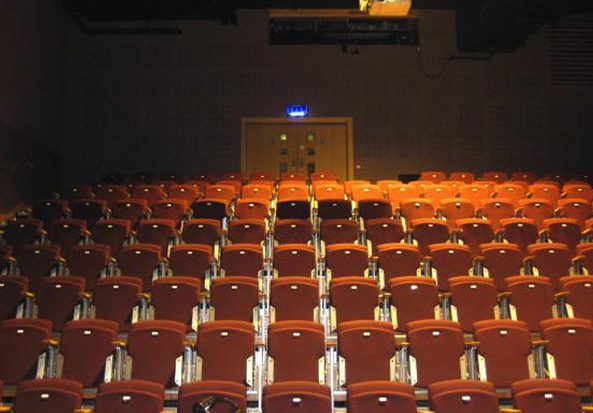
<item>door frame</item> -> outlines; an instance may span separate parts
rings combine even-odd
[[[241,119],[241,172],[246,175],[247,169],[247,126],[250,124],[279,124],[283,123],[288,125],[309,124],[336,124],[345,125],[346,129],[346,134],[347,146],[346,150],[347,154],[346,164],[347,174],[347,179],[350,180],[354,179],[354,172],[353,117],[330,117],[308,118],[299,118],[295,119],[283,117],[248,117]]]

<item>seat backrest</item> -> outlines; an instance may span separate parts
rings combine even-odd
[[[132,358],[132,379],[148,380],[159,383],[167,387],[175,386],[175,376],[176,360],[183,355],[186,327],[183,323],[161,320],[155,321],[140,321],[132,325],[128,338],[127,348],[129,354]]]
[[[324,329],[323,325],[309,321],[296,321],[283,321],[270,324],[268,331],[268,356],[273,359],[273,382],[288,381],[304,381],[319,382],[319,360],[325,356],[326,347]],[[269,374],[271,365],[267,365]]]
[[[221,267],[227,276],[244,276],[257,277],[259,272],[263,266],[263,252],[261,246],[257,246],[252,244],[235,244],[223,246],[221,256]]]
[[[395,356],[396,344],[394,332],[390,323],[379,321],[351,321],[339,324],[338,329],[339,356],[344,359],[346,368],[345,377],[339,377],[346,385],[365,381],[380,380],[389,381],[392,376],[390,369],[390,360]]]
[[[406,327],[409,322],[414,321],[428,319],[435,319],[438,312],[439,300],[439,293],[438,288],[434,279],[427,277],[405,276],[391,279],[388,284],[388,288],[391,295],[391,305],[394,309],[393,322],[397,331],[406,331]]]
[[[284,277],[271,280],[270,306],[272,307],[273,320],[277,321],[294,320],[303,320],[310,321],[314,320],[315,314],[315,309],[319,307],[319,290],[318,281],[312,278],[298,277]]]
[[[79,320],[68,322],[63,330],[60,342],[60,353],[65,357],[62,372],[62,377],[80,382],[84,387],[94,387],[102,382],[104,375],[105,361],[108,356],[112,354],[119,327],[117,323],[105,320]]]
[[[34,378],[36,374],[37,363],[39,355],[43,352],[46,347],[46,341],[50,339],[52,327],[50,321],[38,319],[14,319],[0,322],[0,380],[7,384],[17,384],[21,381]]]
[[[223,380],[247,384],[246,369],[248,358],[253,356],[255,348],[255,332],[252,324],[244,321],[225,320],[223,321],[213,321],[201,324],[198,330],[197,347],[197,355],[202,358],[202,364],[201,379],[206,380]]]
[[[475,337],[478,342],[478,352],[484,359],[487,377],[489,381],[500,387],[509,387],[513,382],[530,378],[529,358],[532,353],[532,345],[528,326],[525,322],[517,320],[484,320],[476,322],[473,326]]]
[[[462,328],[457,322],[446,320],[421,320],[407,323],[407,333],[409,345],[410,356],[416,359],[416,384],[423,387],[439,381],[454,379],[460,379],[465,372],[460,369],[460,359],[464,356],[465,348]]]
[[[126,413],[134,413],[138,412],[149,413],[160,413],[164,406],[164,386],[159,383],[142,380],[128,380],[124,381],[114,381],[100,384],[95,401],[95,413],[109,413],[113,412]]]

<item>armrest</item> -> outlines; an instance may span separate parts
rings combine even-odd
[[[584,412],[593,412],[593,406],[582,406],[583,413]]]
[[[518,409],[508,408],[503,408],[499,410],[501,411],[499,412],[504,413],[522,413],[522,410]]]
[[[73,413],[91,413],[94,411],[91,409],[86,408],[83,408],[79,409],[75,409],[74,408]]]
[[[12,407],[8,406],[0,406],[0,412],[11,412],[13,411]]]

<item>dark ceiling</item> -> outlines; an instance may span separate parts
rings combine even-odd
[[[413,0],[412,8],[417,10],[424,9],[449,9],[457,11],[458,51],[482,53],[511,52],[524,43],[527,37],[538,30],[543,24],[551,24],[566,17],[583,12],[593,12],[593,0]],[[62,0],[65,6],[79,22],[84,30],[100,22],[111,21],[163,21],[186,20],[217,20],[225,24],[237,24],[236,11],[242,9],[357,9],[358,0]],[[116,32],[87,30],[87,34],[124,34],[129,31]],[[161,34],[181,34],[173,29],[171,32]]]

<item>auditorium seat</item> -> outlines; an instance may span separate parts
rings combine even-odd
[[[53,379],[40,379],[23,381],[19,384],[14,401],[14,413],[51,413],[76,412],[81,410],[83,398],[83,388],[81,384],[75,381],[64,379]]]
[[[253,184],[252,183],[243,186],[241,190],[241,195],[242,199],[263,199],[270,200],[272,197],[272,188],[270,185],[258,184]]]
[[[447,177],[445,172],[439,171],[422,171],[420,175],[420,180],[424,180],[431,181],[437,184],[441,182],[442,181],[446,180]]]
[[[253,325],[243,321],[226,320],[222,321],[213,321],[201,324],[198,333],[196,349],[197,356],[201,358],[201,370],[197,373],[200,380],[224,380],[244,384],[250,382],[252,378],[247,376],[247,363],[251,362],[255,351],[255,333]]]
[[[234,213],[237,218],[242,219],[257,219],[262,220],[269,217],[270,213],[269,204],[269,200],[263,199],[249,198],[251,199],[240,199],[235,202],[235,208]]]
[[[127,344],[127,353],[132,357],[131,378],[135,380],[146,380],[158,383],[170,388],[176,385],[175,379],[176,359],[183,356],[186,326],[182,323],[162,320],[150,321],[139,321],[131,326]]]
[[[572,264],[572,254],[567,246],[563,244],[553,243],[542,243],[538,244],[529,245],[528,250],[530,255],[527,259],[532,261],[534,266],[538,270],[538,274],[545,276],[551,279],[555,288],[559,287],[559,279],[569,275]]]
[[[235,244],[224,246],[221,253],[221,267],[226,276],[247,276],[256,278],[263,265],[263,251],[261,246],[250,244]]]
[[[165,198],[165,194],[161,185],[155,184],[137,184],[133,186],[131,194],[132,198],[137,199],[142,199],[146,200],[149,207],[151,207],[157,201]]]
[[[101,184],[96,186],[94,190],[97,199],[102,199],[107,201],[110,209],[116,201],[124,200],[131,197],[130,196],[128,189],[125,185]]]
[[[359,225],[356,221],[347,219],[324,219],[321,224],[321,237],[327,246],[335,244],[346,243],[353,243],[359,240]]]
[[[501,227],[500,222],[501,220],[511,218],[515,216],[515,207],[510,199],[496,198],[491,199],[486,199],[482,200],[480,209],[477,212],[478,216],[484,217],[490,221],[496,232]]]
[[[429,250],[431,267],[436,270],[438,287],[442,291],[449,290],[449,284],[448,280],[452,277],[469,275],[473,262],[471,253],[468,246],[459,244],[439,243],[435,243],[429,246]]]
[[[524,253],[528,252],[528,246],[537,242],[539,235],[538,228],[534,220],[527,218],[508,218],[500,221],[501,226],[503,227],[504,237],[508,242],[519,246]]]
[[[429,255],[431,245],[439,243],[444,243],[448,241],[450,237],[449,229],[445,221],[443,220],[432,218],[427,218],[425,219],[416,219],[411,222],[411,229],[413,238],[417,243],[421,256]]]
[[[94,228],[92,234],[92,239],[95,244],[101,244],[109,247],[112,255],[117,258],[125,241],[130,237],[131,231],[131,222],[126,219],[106,219],[108,220],[103,220],[97,223]]]
[[[29,278],[29,287],[31,291],[35,291],[40,283],[41,278],[49,276],[58,272],[58,268],[63,262],[61,255],[61,247],[57,245],[45,244],[40,245],[24,245],[20,251],[16,251],[17,264],[21,275]]]
[[[379,288],[375,279],[369,278],[349,276],[347,277],[335,278],[330,281],[330,300],[332,311],[335,312],[335,317],[337,325],[343,322],[358,320],[373,320],[377,318],[379,309]]]
[[[467,219],[459,219],[456,223],[459,230],[457,234],[463,243],[469,247],[473,256],[478,256],[480,253],[480,245],[490,243],[494,240],[495,236],[494,229],[489,220],[480,218],[469,218]]]
[[[416,245],[399,243],[389,243],[378,246],[378,260],[379,266],[382,271],[385,285],[390,279],[403,276],[415,276],[420,268],[421,262],[419,249]]]
[[[390,279],[387,288],[391,295],[391,312],[392,322],[396,330],[401,332],[406,331],[406,327],[409,322],[413,321],[437,318],[440,312],[439,305],[439,292],[435,280],[429,277],[407,276]]]
[[[8,245],[12,246],[15,251],[19,249],[24,245],[33,244],[40,241],[43,231],[43,221],[35,218],[25,218],[21,219],[9,220],[3,232],[2,237]]]
[[[337,179],[337,175],[331,171],[327,171],[326,170],[322,171],[319,171],[310,173],[310,178],[311,182],[313,182],[321,180],[335,180]]]
[[[509,181],[505,183],[501,184],[495,186],[495,190],[492,195],[497,198],[508,200],[513,204],[514,208],[519,208],[519,201],[525,198],[526,190],[523,186],[516,182]]]
[[[524,199],[519,202],[520,207],[517,212],[517,214],[523,217],[533,219],[539,231],[544,228],[543,221],[553,217],[555,208],[551,202],[542,198],[530,198],[528,199]]]
[[[322,184],[318,183],[314,186],[314,196],[317,201],[328,200],[332,200],[345,199],[346,192],[343,185],[336,182]]]
[[[67,255],[72,247],[85,242],[86,238],[91,234],[87,230],[87,225],[86,221],[79,219],[69,219],[59,219],[54,221],[50,224],[48,233],[50,242],[61,247],[62,252]]]
[[[44,225],[49,225],[53,221],[61,218],[65,218],[68,213],[68,203],[66,200],[52,199],[45,199],[43,200],[38,200],[33,203],[32,213],[32,217],[43,221]]]
[[[84,245],[79,245],[72,247],[66,256],[69,275],[83,278],[85,281],[86,291],[93,291],[97,279],[109,272],[109,268],[113,261],[112,260],[109,246],[98,244],[88,244]]]
[[[438,210],[451,229],[458,228],[457,220],[470,219],[475,216],[475,210],[471,200],[464,198],[447,198],[440,200],[440,204]]]
[[[74,185],[69,185],[61,189],[60,194],[60,198],[69,201],[69,202],[79,200],[86,199],[90,199],[95,197],[90,185],[84,184],[72,184]]]
[[[523,254],[518,245],[505,243],[488,243],[480,245],[482,264],[488,276],[494,280],[499,290],[504,290],[506,286],[505,279],[512,276],[516,276],[520,274],[523,263]]]
[[[50,321],[38,319],[15,319],[0,322],[0,379],[5,385],[12,385],[17,384],[24,380],[32,379],[36,376],[36,372],[38,363],[38,358],[46,348],[48,341],[51,337],[52,326]]]
[[[510,294],[510,302],[518,320],[521,320],[526,322],[530,331],[538,331],[540,327],[539,321],[553,317],[553,307],[555,303],[554,296],[554,288],[550,279],[542,276],[514,276],[505,279],[507,290]]]
[[[457,321],[459,322],[463,330],[467,332],[471,331],[473,323],[482,320],[494,319],[497,313],[496,308],[498,304],[497,289],[494,281],[490,278],[471,276],[457,276],[449,279],[450,290],[451,294],[451,310],[455,312]]]
[[[567,292],[568,294],[565,299],[567,304],[570,308],[570,313],[575,317],[593,321],[593,306],[590,304],[593,303],[593,276],[589,275],[574,275],[560,278],[560,284],[562,287],[562,292]]]
[[[498,320],[486,320],[475,322],[473,328],[479,356],[483,357],[486,376],[489,381],[498,387],[509,387],[513,382],[530,378],[530,371],[534,370],[533,362],[531,358],[533,349],[528,326],[524,321],[500,319]]]
[[[571,199],[583,199],[590,203],[593,199],[593,191],[590,185],[585,183],[572,183],[568,182],[563,186],[562,191],[562,198]]]
[[[126,220],[130,221],[131,227],[135,229],[139,221],[146,218],[149,214],[148,202],[145,199],[132,198],[113,202],[111,209],[112,212],[111,217],[119,220]]]
[[[75,307],[80,301],[85,290],[85,279],[80,277],[60,276],[55,277],[48,277],[42,278],[36,293],[36,303],[38,306],[38,317],[42,319],[51,320],[54,331],[61,331],[66,323],[73,319]]]
[[[154,320],[168,320],[177,321],[184,324],[190,330],[197,327],[198,317],[198,307],[201,297],[201,280],[191,277],[177,276],[158,278],[153,282],[152,286],[151,303],[154,308]]]
[[[403,199],[415,199],[420,198],[420,191],[415,187],[411,185],[405,184],[399,184],[397,185],[389,185],[387,191],[387,197],[391,203],[394,213],[400,206],[400,201]]]
[[[423,193],[423,197],[431,201],[435,210],[439,208],[441,204],[440,200],[454,198],[455,194],[451,187],[447,185],[441,185],[436,184],[434,185],[427,185],[424,189]]]
[[[551,242],[565,244],[569,249],[573,255],[576,253],[577,244],[579,244],[582,238],[582,232],[577,220],[568,218],[553,218],[544,220],[545,233]]]
[[[396,185],[402,185],[402,182],[398,180],[390,179],[386,179],[384,180],[377,180],[376,185],[378,185],[381,189],[384,196],[385,197],[387,197],[389,190],[390,187]]]
[[[328,270],[331,271],[331,277],[336,278],[348,276],[364,276],[369,266],[369,261],[368,251],[366,247],[358,244],[341,243],[326,246],[326,265]]]
[[[18,307],[23,303],[28,291],[29,279],[25,277],[9,275],[10,276],[0,276],[0,321],[17,317]]]
[[[157,245],[147,244],[132,244],[122,248],[118,260],[118,265],[122,276],[132,276],[142,280],[145,290],[149,289],[153,278],[157,275],[163,262],[161,254],[161,247]]]
[[[61,377],[79,382],[85,387],[95,387],[103,381],[105,372],[105,361],[114,351],[114,342],[117,338],[118,324],[114,322],[105,320],[79,320],[68,322],[63,329],[60,341],[59,351],[63,358]]]
[[[268,182],[272,184],[275,182],[276,178],[276,173],[272,172],[255,172],[250,174],[249,179],[250,182],[255,181],[263,181]]]
[[[511,174],[510,180],[513,181],[520,181],[525,182],[531,185],[537,180],[537,176],[532,172],[516,171]]]
[[[383,192],[378,185],[373,185],[369,183],[364,183],[362,184],[356,184],[351,186],[351,190],[349,192],[351,195],[351,199],[357,202],[363,200],[368,200],[383,199]]]
[[[173,220],[176,228],[179,228],[181,223],[190,215],[190,212],[187,201],[180,199],[168,199],[166,200],[160,200],[155,202],[152,207],[152,218],[161,219]]]
[[[339,377],[340,384],[347,387],[356,383],[379,380],[388,381],[393,380],[395,372],[391,370],[392,364],[391,360],[396,357],[396,342],[393,329],[390,323],[382,321],[352,321],[338,324],[338,354],[344,361],[339,363],[340,368]]]
[[[228,229],[228,239],[234,244],[251,244],[260,245],[265,239],[267,232],[266,222],[262,219],[245,218],[241,219],[236,219],[230,222]]]
[[[221,221],[229,215],[230,211],[229,206],[231,202],[226,199],[205,197],[207,198],[195,200],[190,207],[193,212],[193,218],[200,218],[213,219]]]
[[[140,243],[154,245],[160,247],[162,255],[167,255],[168,253],[169,246],[173,244],[176,236],[175,223],[173,220],[167,219],[149,219],[140,221],[136,234],[136,238]]]
[[[184,242],[188,244],[199,244],[206,245],[211,247],[219,241],[222,233],[221,224],[219,220],[211,219],[192,219],[187,221],[182,232],[181,237]]]
[[[312,234],[313,230],[311,222],[307,219],[276,219],[274,225],[274,239],[280,244],[306,244],[312,242]]]
[[[406,383],[383,381],[370,381],[352,384],[348,386],[347,402],[349,413],[379,413],[395,411],[401,413],[416,413],[416,400],[413,387]]]
[[[459,187],[459,197],[461,198],[471,200],[472,204],[476,210],[480,208],[482,200],[490,198],[491,191],[487,186],[481,185],[477,183],[467,185],[463,185]]]
[[[281,181],[278,186],[278,191],[277,196],[279,201],[287,199],[309,199],[309,190],[305,182],[295,181]]]
[[[237,195],[237,191],[235,185],[223,184],[218,183],[213,185],[208,186],[205,193],[205,198],[219,199],[223,199],[229,202],[233,201]]]
[[[351,201],[341,198],[337,199],[325,199],[317,200],[317,216],[323,220],[340,219],[349,219],[352,215],[352,206]]]
[[[314,321],[319,310],[319,290],[318,281],[312,278],[298,277],[283,277],[271,280],[270,295],[270,302],[271,320],[279,322],[289,320],[303,320]]]
[[[315,249],[313,246],[301,244],[283,244],[278,246],[274,250],[274,267],[279,277],[292,276],[312,277],[315,276],[314,272],[316,265],[316,260]]]
[[[302,412],[313,413],[332,413],[332,406],[331,391],[330,387],[315,383],[294,381],[283,382],[275,383],[264,387],[263,392],[263,413],[298,413]]]
[[[435,213],[435,209],[431,201],[423,198],[405,198],[400,201],[399,207],[400,212],[405,221],[406,228],[409,229],[413,221],[419,219],[430,219],[434,217]]]
[[[95,318],[101,319],[117,322],[121,331],[128,331],[134,319],[134,309],[138,304],[140,300],[143,287],[143,282],[140,278],[125,276],[119,276],[98,279],[93,296],[93,303],[96,311]]]
[[[407,333],[410,357],[415,359],[416,365],[416,386],[425,387],[433,383],[447,380],[463,378],[466,371],[462,371],[460,360],[465,354],[463,332],[459,323],[447,320],[421,320],[407,323]]]
[[[106,218],[108,213],[108,205],[106,200],[98,199],[88,199],[84,200],[73,201],[69,204],[71,211],[72,209],[71,217],[75,219],[80,219],[86,221],[89,229],[92,230],[97,222],[104,218]]]
[[[566,380],[554,379],[533,379],[529,380],[523,380],[513,383],[512,387],[513,401],[514,407],[522,413],[582,413],[581,400],[574,383]]]
[[[566,198],[558,201],[558,212],[559,216],[566,218],[571,218],[576,219],[581,227],[585,227],[587,221],[591,216],[591,201],[587,201],[582,199],[574,198]]]
[[[179,184],[175,185],[171,185],[168,190],[168,200],[182,200],[186,201],[186,205],[190,205],[197,199],[202,195],[197,186],[192,184]]]
[[[270,324],[268,331],[268,353],[267,382],[299,381],[320,382],[324,385],[326,378],[325,356],[326,350],[324,325],[309,321],[292,321],[281,321]]]
[[[593,354],[593,326],[591,320],[577,318],[551,319],[541,321],[542,338],[547,341],[546,347],[547,355],[552,357],[557,378],[568,380],[579,386],[588,385],[593,379],[593,359],[590,354]]]
[[[212,246],[196,244],[184,244],[171,247],[170,253],[168,258],[169,264],[169,268],[174,276],[192,277],[200,280],[204,282],[206,276],[205,273],[212,267],[214,260]]]
[[[481,175],[484,180],[493,181],[497,182],[498,184],[502,184],[502,183],[507,181],[508,180],[508,176],[505,172],[495,171],[488,171],[490,172],[485,172]]]
[[[449,176],[449,180],[463,181],[467,184],[471,184],[476,178],[474,173],[472,172],[468,172],[458,171],[456,172],[451,172]]]
[[[298,195],[300,196],[288,197],[278,197],[276,204],[276,218],[282,220],[309,220],[311,213],[311,207],[309,199],[307,195]],[[278,190],[281,191],[282,187]]]
[[[241,276],[226,276],[212,279],[210,290],[210,313],[211,319],[218,320],[239,320],[249,322],[255,322],[254,313],[258,309],[260,292],[257,278]]]
[[[358,215],[365,220],[368,220],[384,218],[391,218],[393,214],[392,206],[389,200],[382,198],[378,198],[376,199],[363,199],[357,202],[357,207]]]
[[[139,412],[148,413],[161,413],[164,406],[164,388],[162,384],[150,381],[140,380],[126,380],[122,381],[114,381],[101,384],[98,389],[97,396],[95,400],[95,413],[135,413]]]
[[[391,243],[398,243],[402,241],[404,233],[402,224],[400,220],[392,218],[379,218],[366,220],[365,221],[366,238],[371,241],[373,254],[376,257],[378,253],[378,246]]]
[[[556,206],[561,194],[559,186],[555,184],[546,184],[537,182],[531,186],[530,184],[528,196],[534,199],[545,199],[551,203],[553,207],[557,207]]]
[[[448,380],[434,383],[428,386],[430,405],[431,410],[435,413],[446,413],[450,412],[461,413],[499,413],[499,404],[494,385],[490,382],[473,380]]]
[[[235,411],[246,411],[247,405],[247,388],[242,384],[228,381],[216,380],[205,380],[201,381],[193,382],[182,384],[179,389],[178,406],[177,413],[195,413],[197,405],[207,406],[213,402],[213,411],[229,411],[237,410]]]

